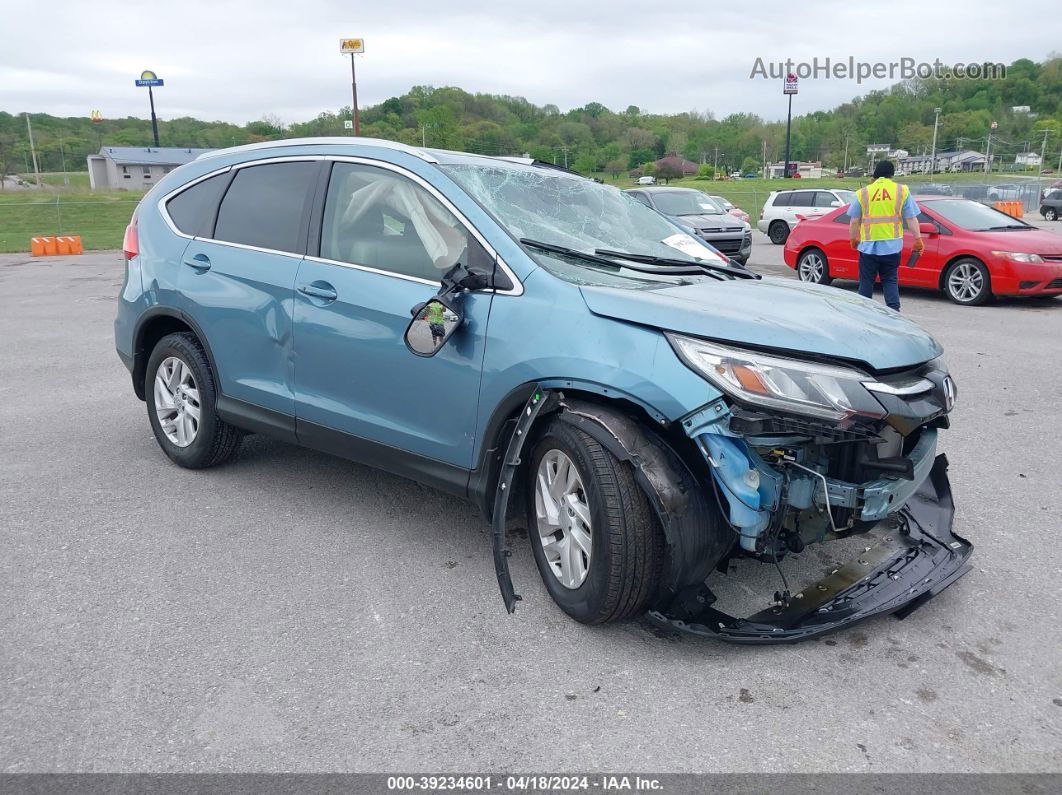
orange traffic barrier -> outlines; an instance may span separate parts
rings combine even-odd
[[[78,254],[83,254],[83,246],[80,236],[60,236],[56,237],[31,237],[31,256],[48,256]]]
[[[998,201],[993,204],[994,208],[1006,214],[1019,219],[1023,217],[1024,213],[1024,206],[1022,202],[1018,201]]]

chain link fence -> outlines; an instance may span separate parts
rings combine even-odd
[[[44,236],[79,235],[85,250],[115,249],[121,248],[124,231],[139,200],[135,198],[96,198],[56,195],[35,199],[19,195],[8,202],[7,197],[0,198],[0,253],[29,252],[31,238]]]

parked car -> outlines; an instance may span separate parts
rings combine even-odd
[[[200,470],[231,460],[246,433],[259,433],[367,463],[474,502],[488,520],[498,585],[510,613],[519,600],[508,564],[507,518],[523,523],[545,588],[565,613],[590,625],[642,614],[677,631],[754,644],[803,640],[879,614],[912,610],[965,574],[972,546],[952,531],[953,510],[945,457],[936,450],[957,393],[937,342],[910,319],[861,298],[733,267],[702,241],[620,191],[539,162],[422,149],[363,137],[270,141],[211,152],[165,175],[138,205],[124,238],[125,273],[115,323],[116,346],[162,452],[180,467]],[[779,578],[778,593],[761,595],[762,611],[741,620],[713,607],[713,583],[737,556],[781,566],[811,544],[866,531],[878,537],[851,563],[792,594]],[[392,570],[376,573],[382,589],[425,564],[396,560]],[[369,527],[329,542],[357,548],[371,542]],[[427,509],[405,532],[428,532],[442,520]],[[183,482],[189,492],[218,489],[205,477]],[[276,532],[298,532],[288,516],[278,516]],[[194,502],[177,519],[194,523]]]
[[[1014,184],[996,184],[988,187],[986,192],[987,198],[991,201],[1012,201],[1021,200],[1023,192],[1021,186]]]
[[[815,218],[830,212],[832,208],[849,205],[856,195],[853,191],[840,189],[803,189],[772,191],[765,202],[756,228],[768,235],[772,242],[778,245],[784,244],[790,232],[800,220],[798,216],[805,218]]]
[[[953,195],[953,190],[951,186],[946,184],[930,183],[916,186],[918,191],[921,195],[934,195],[949,196]]]
[[[1062,189],[1049,191],[1041,202],[1039,212],[1045,220],[1052,221],[1056,221],[1062,214]]]
[[[646,175],[638,178],[637,183],[639,185],[644,185],[646,186],[655,185],[656,181],[655,176]]]
[[[917,200],[921,211],[919,218],[925,249],[913,268],[900,265],[899,285],[926,287],[943,290],[952,301],[965,305],[981,305],[994,295],[1029,296],[1056,296],[1062,293],[1062,236],[1044,231],[980,203],[960,198],[919,196]],[[858,279],[858,253],[849,244],[849,219],[841,208],[823,217],[800,224],[786,242],[784,257],[786,264],[795,269],[801,281],[828,284],[833,278]],[[905,230],[901,263],[907,263],[913,237]]]
[[[750,256],[752,244],[751,226],[746,222],[741,221],[727,213],[723,207],[703,192],[695,189],[666,187],[655,187],[650,189],[630,189],[626,192],[636,200],[668,217],[681,226],[687,228],[722,254],[744,265]]]
[[[721,196],[712,195],[708,197],[722,207],[726,212],[742,221],[746,223],[750,223],[750,217],[745,211],[737,207],[727,199]]]

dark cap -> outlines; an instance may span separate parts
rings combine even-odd
[[[881,160],[876,165],[873,174],[873,178],[891,178],[895,172],[895,166],[890,160]]]

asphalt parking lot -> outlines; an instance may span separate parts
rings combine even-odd
[[[1062,562],[1059,545],[1062,490],[1057,437],[1062,425],[1062,300],[1004,301],[981,308],[962,308],[933,293],[904,290],[904,312],[940,338],[961,391],[951,430],[943,434],[957,508],[956,529],[975,543],[974,571],[905,620],[879,619],[816,642],[760,650],[659,634],[642,621],[596,629],[575,624],[554,607],[540,582],[527,540],[514,536],[513,576],[524,598],[515,615],[506,616],[496,586],[487,524],[472,509],[424,487],[341,460],[258,437],[249,438],[234,464],[206,472],[182,471],[162,456],[113,346],[111,324],[124,265],[114,252],[67,258],[0,257],[0,766],[4,772],[59,771],[727,771],[1059,771],[1062,741]],[[781,274],[781,250],[757,234],[752,267]]]

